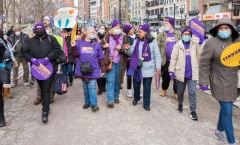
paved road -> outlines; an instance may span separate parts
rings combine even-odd
[[[147,112],[142,107],[142,99],[136,107],[132,105],[132,98],[127,98],[125,84],[120,96],[120,103],[112,109],[106,107],[107,101],[105,93],[98,98],[100,110],[94,114],[90,109],[86,110],[82,109],[84,102],[82,86],[81,82],[78,78],[74,83],[74,86],[70,87],[67,94],[60,96],[56,95],[55,99],[55,103],[52,104],[48,123],[44,125],[41,121],[41,105],[33,106],[33,102],[36,95],[36,88],[31,88],[23,85],[22,81],[19,81],[19,87],[12,89],[13,99],[5,100],[5,110],[7,126],[0,129],[0,144],[5,145],[90,145],[94,144],[99,145],[184,145],[190,145],[194,144],[199,145],[221,145],[221,143],[213,137],[213,132],[216,126],[219,109],[218,103],[210,96],[203,92],[199,91],[197,93],[198,100],[197,105],[197,112],[199,117],[199,121],[192,121],[189,117],[190,112],[187,97],[184,103],[184,113],[177,113],[177,103],[173,98],[173,94],[170,88],[167,97],[159,97],[159,92],[152,86],[151,112]],[[233,118],[236,138],[240,141],[240,111],[234,107],[234,116]]]

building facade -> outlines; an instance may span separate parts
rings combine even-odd
[[[146,22],[147,16],[146,11],[147,9],[146,4],[146,0],[131,0],[130,3],[130,8],[129,6],[130,12],[130,23],[135,26],[143,23],[145,19]]]
[[[127,5],[126,4],[125,0],[109,0],[109,10],[110,20],[117,19],[121,21],[122,22],[124,22],[125,18],[125,9]]]
[[[100,11],[100,0],[90,0],[90,19],[95,23],[99,23]]]

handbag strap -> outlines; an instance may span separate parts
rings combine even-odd
[[[93,52],[94,52],[95,42],[93,44],[93,50],[91,52],[90,57],[88,62],[90,62],[92,58]],[[80,63],[83,63],[80,58],[79,56]]]
[[[149,44],[146,46],[146,48],[143,54],[142,53],[142,57],[145,57],[143,55],[145,54],[148,48]]]

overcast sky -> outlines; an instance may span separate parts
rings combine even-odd
[[[74,0],[74,5],[77,6],[78,6],[78,0]]]

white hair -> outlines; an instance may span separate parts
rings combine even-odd
[[[90,26],[85,26],[87,27],[84,27],[83,32],[85,36],[86,36],[88,32],[91,32],[89,31],[95,28]]]

